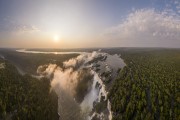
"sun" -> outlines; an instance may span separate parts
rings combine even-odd
[[[55,42],[59,42],[60,39],[59,34],[58,36],[57,34],[53,36],[54,43]]]

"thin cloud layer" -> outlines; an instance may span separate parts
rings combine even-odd
[[[175,7],[176,9],[179,14],[180,14],[180,1],[176,0],[174,1]]]
[[[109,29],[105,32],[105,38],[107,41],[117,45],[118,46],[124,46],[145,47],[180,47],[180,17],[177,13],[171,14],[166,11],[167,12],[160,12],[156,11],[153,9],[142,9],[140,10],[134,11],[133,13],[129,14],[127,18],[121,23],[119,25]]]
[[[27,24],[20,23],[16,21],[11,19],[12,18],[7,17],[5,18],[0,18],[0,32],[8,32],[16,34],[31,33],[38,32],[40,31],[36,26]]]

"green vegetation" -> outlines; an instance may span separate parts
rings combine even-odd
[[[0,70],[0,119],[4,119],[23,120],[54,120],[58,119],[57,106],[58,108],[58,99],[56,94],[52,90],[50,93],[50,82],[49,80],[44,78],[40,80],[35,79],[28,75],[23,76],[19,74],[15,67],[6,61],[0,59],[0,63],[5,63],[5,68],[1,69]]]
[[[149,120],[158,119],[162,120],[166,119],[179,120],[180,118],[180,49],[166,49],[144,50],[143,49],[135,50],[136,49],[128,50],[126,49],[121,51],[121,55],[127,65],[127,66],[123,68],[120,72],[118,77],[111,88],[108,98],[110,99],[112,106],[113,116],[113,120],[128,120],[132,119],[137,120]]]
[[[36,74],[37,67],[38,68],[40,65],[44,65],[48,63],[49,65],[49,63],[56,64],[61,67],[63,67],[63,62],[70,59],[78,56],[80,54],[41,54],[25,53],[21,53],[14,51],[16,50],[6,49],[0,49],[0,54],[1,54],[9,61],[15,65],[19,68],[26,73],[31,74]]]

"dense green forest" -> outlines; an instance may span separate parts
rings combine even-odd
[[[23,76],[19,74],[15,67],[11,64],[5,60],[0,59],[1,68],[0,69],[0,119],[4,119],[23,120],[54,120],[58,119],[58,112],[57,114],[58,106],[58,100],[57,96],[54,91],[50,91],[50,82],[49,80],[44,78],[40,80],[35,79],[28,75]]]
[[[176,49],[172,50],[145,50],[147,51],[139,50],[131,50],[127,50],[121,51],[121,56],[124,60],[127,66],[123,68],[120,72],[118,77],[115,81],[113,86],[112,86],[109,94],[109,98],[112,104],[113,120],[128,120],[132,119],[137,120],[141,119],[142,120],[150,120],[157,119],[164,120],[164,119],[171,120],[169,119],[176,120],[180,120],[180,50]]]

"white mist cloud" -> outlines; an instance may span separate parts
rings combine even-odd
[[[71,59],[68,61],[66,61],[63,63],[65,68],[72,67],[78,67],[83,66],[83,65],[97,57],[98,57],[99,54],[95,51],[94,52],[87,54],[88,53],[80,55],[76,58]]]
[[[48,65],[43,65],[38,67],[37,72],[37,73],[45,76],[49,78],[54,72],[57,67],[57,65],[55,64],[50,64]]]
[[[51,88],[55,90],[56,91],[60,90],[58,89],[60,88],[64,90],[72,96],[76,95],[74,90],[77,85],[79,72],[78,70],[74,71],[72,67],[63,69],[55,64],[50,64],[48,65],[43,65],[38,67],[37,72],[40,76],[44,76],[51,79]]]
[[[142,9],[140,10],[134,11],[134,12],[128,15],[128,16],[123,22],[116,26],[107,30],[104,35],[104,36],[108,43],[110,42],[117,45],[118,46],[125,46],[150,47],[180,47],[180,16],[171,10],[171,12],[167,10],[162,11],[164,12],[159,12],[153,9]]]
[[[62,69],[58,67],[54,72],[54,76],[51,83],[51,87],[54,88],[58,87],[64,90],[66,90],[66,92],[73,96],[75,95],[75,88],[77,85],[78,81],[77,77],[78,79],[78,71],[73,71],[73,69],[71,68],[65,69],[67,70],[62,71]]]
[[[88,66],[85,64],[97,57],[98,57],[99,53],[95,52],[91,53],[89,53],[80,55],[75,58],[68,60],[63,63],[64,69],[63,69],[55,64],[43,65],[38,67],[37,72],[39,75],[44,76],[50,78],[52,78],[51,83],[52,90],[53,89],[60,88],[64,90],[70,94],[72,96],[74,96],[76,94],[75,89],[77,86],[78,82],[84,78],[79,79],[79,77],[84,71],[82,70]],[[85,73],[87,74],[91,74],[90,70],[89,73]]]

